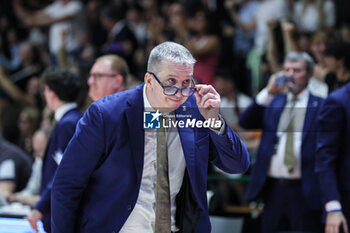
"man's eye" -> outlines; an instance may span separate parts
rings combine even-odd
[[[187,80],[183,81],[183,86],[189,86],[191,82],[191,80]]]
[[[169,86],[171,86],[175,84],[176,84],[176,80],[172,78],[171,78],[167,80],[166,80],[165,84]]]

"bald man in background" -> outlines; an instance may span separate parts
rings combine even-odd
[[[88,96],[94,101],[95,101],[105,96],[125,90],[126,84],[126,80],[129,73],[129,69],[127,64],[124,59],[119,56],[115,55],[105,55],[96,59],[96,61],[93,66],[90,72],[90,75],[88,79],[89,91]]]

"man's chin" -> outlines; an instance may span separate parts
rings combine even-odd
[[[90,91],[89,90],[88,96],[94,101],[95,101],[99,99],[95,94],[96,93],[94,93]]]

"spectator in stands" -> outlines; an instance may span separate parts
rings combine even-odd
[[[325,65],[329,72],[325,77],[325,81],[327,84],[330,92],[331,92],[339,88],[345,84],[350,81],[350,43],[339,41],[335,41],[329,45],[325,51]]]
[[[31,155],[33,152],[32,142],[32,138],[35,132],[39,127],[40,121],[40,113],[38,109],[34,107],[26,107],[21,111],[18,122],[18,126],[20,133],[18,144],[21,148],[29,154]]]
[[[39,130],[34,133],[33,139],[33,153],[35,157],[35,160],[32,166],[32,172],[30,177],[26,186],[23,190],[12,195],[8,199],[12,202],[19,202],[23,204],[33,206],[39,201],[40,197],[40,193],[42,173],[42,161],[44,156],[47,143],[48,139],[48,133],[44,130]]]
[[[332,28],[335,24],[335,6],[332,0],[302,0],[294,3],[293,15],[293,19],[297,26],[299,30],[313,32],[322,29],[328,29]]]
[[[219,37],[217,31],[218,30],[217,23],[214,17],[210,12],[203,10],[198,10],[193,17],[190,22],[190,29],[194,31],[195,35],[190,37],[187,42],[186,45],[197,61],[194,68],[194,76],[196,80],[200,83],[214,85],[214,77],[219,61]]]
[[[107,6],[102,9],[100,18],[103,27],[109,32],[107,40],[103,47],[103,54],[110,53],[118,55],[125,59],[132,72],[135,72],[133,59],[135,50],[138,46],[136,37],[130,27],[124,19],[125,9],[119,8],[112,6]]]
[[[44,93],[45,99],[48,106],[55,114],[54,116],[57,123],[55,125],[50,137],[49,142],[43,161],[42,176],[40,198],[39,202],[35,205],[34,209],[27,217],[33,229],[37,230],[36,222],[41,219],[43,220],[44,228],[49,233],[51,229],[50,218],[51,218],[50,209],[51,183],[56,170],[62,158],[63,153],[75,130],[76,124],[83,114],[77,109],[77,105],[75,102],[81,88],[81,83],[77,75],[66,69],[60,68],[49,68],[43,75]]]
[[[126,80],[129,74],[129,69],[124,59],[116,55],[105,55],[98,58],[97,59],[90,72],[88,81],[89,89],[89,95],[92,100],[95,101],[105,96],[118,92],[125,90],[126,86]]]
[[[173,2],[169,7],[168,22],[169,29],[166,34],[167,39],[168,39],[181,44],[185,44],[188,40],[189,35],[189,31],[187,23],[188,17],[184,7],[181,3],[177,2]]]
[[[97,51],[101,51],[101,47],[106,40],[108,32],[102,27],[102,24],[100,20],[100,13],[101,9],[103,6],[103,2],[99,0],[89,0],[86,4],[85,11],[87,23],[87,31],[89,40]]]
[[[0,191],[6,199],[13,193],[17,192],[23,189],[26,185],[31,173],[31,162],[28,155],[18,147],[10,143],[3,139],[0,134]]]
[[[258,94],[255,100],[241,116],[239,122],[242,127],[249,129],[262,129],[263,133],[246,195],[249,200],[261,197],[264,204],[262,219],[262,233],[273,233],[284,231],[321,232],[322,210],[320,196],[320,190],[314,170],[316,141],[316,118],[318,114],[318,109],[323,103],[322,99],[311,94],[306,87],[313,73],[313,62],[310,56],[305,53],[290,52],[286,55],[283,71],[276,75],[271,76],[267,87]],[[280,74],[289,77],[290,81],[281,81]]]
[[[249,55],[247,61],[247,65],[251,72],[251,94],[255,95],[262,85],[263,81],[262,74],[261,76],[260,66],[262,62],[263,55],[265,51],[268,38],[268,26],[267,22],[272,19],[279,20],[288,17],[288,5],[287,0],[262,0],[258,8],[255,18],[256,26],[256,31],[254,41],[254,46]]]
[[[344,232],[349,232],[348,228],[350,221],[350,183],[349,179],[350,171],[350,143],[350,107],[349,103],[350,97],[350,81],[341,88],[331,93],[324,103],[317,121],[319,125],[317,143],[316,170],[321,187],[324,206],[326,213],[326,220],[325,233]]]
[[[55,64],[57,63],[56,57],[60,47],[61,47],[61,30],[67,30],[68,34],[66,38],[67,52],[74,56],[79,45],[78,42],[78,37],[77,37],[82,30],[85,30],[84,22],[83,9],[83,5],[80,1],[72,0],[58,0],[49,5],[43,9],[35,12],[34,13],[30,13],[24,9],[20,1],[21,0],[14,0],[14,8],[18,17],[20,18],[23,24],[29,27],[46,26],[50,26],[49,39],[49,46],[50,52],[52,56],[52,63]]]
[[[225,0],[225,7],[229,13],[231,19],[235,25],[234,29],[233,38],[233,49],[234,61],[233,63],[236,82],[240,88],[242,90],[247,93],[250,92],[249,83],[250,85],[250,77],[247,69],[246,68],[246,60],[249,53],[253,46],[254,42],[254,38],[256,25],[256,21],[255,17],[257,10],[259,6],[259,2],[254,0],[244,0],[239,3],[234,0]]]
[[[23,91],[25,91],[30,80],[32,78],[40,76],[44,69],[45,65],[43,61],[42,54],[39,47],[31,43],[27,42],[22,42],[19,48],[19,54],[21,63],[19,68],[15,72],[11,73],[10,77],[11,81],[19,87]]]
[[[135,32],[135,36],[137,39],[139,47],[145,48],[145,44],[147,39],[147,33],[146,24],[142,16],[142,8],[140,7],[134,6],[127,11],[126,15],[126,19],[132,30],[133,31]]]
[[[4,67],[8,70],[12,72],[19,68],[21,64],[20,54],[19,56],[20,45],[17,31],[13,28],[9,28],[9,29],[2,31],[1,33],[3,38],[0,39],[0,65]],[[6,18],[2,18],[2,21],[6,20]],[[5,51],[8,50],[10,51]]]
[[[348,24],[344,24],[340,27],[339,31],[341,40],[346,41],[344,42],[350,43],[350,26]]]

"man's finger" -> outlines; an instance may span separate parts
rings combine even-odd
[[[202,98],[202,96],[198,93],[200,92],[196,91],[194,93],[198,107],[200,103],[200,102]]]
[[[344,233],[349,233],[348,230],[348,228],[346,220],[345,219],[342,221],[342,225],[343,227]]]
[[[205,102],[210,99],[216,99],[216,96],[215,95],[211,93],[208,93],[204,95],[201,100],[200,105],[200,106],[204,106]]]
[[[216,90],[212,87],[214,86],[209,85],[200,84],[196,85],[197,91],[198,89],[199,94],[205,94],[210,93],[217,94]]]
[[[216,105],[216,101],[212,99],[208,99],[204,104],[204,108],[208,109],[209,108],[213,108],[218,107]]]
[[[30,225],[35,232],[38,232],[37,223],[37,221],[33,219],[26,217],[24,218],[27,219],[30,224]]]

